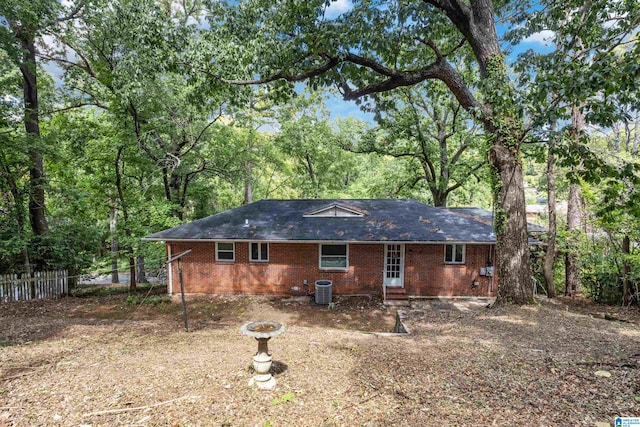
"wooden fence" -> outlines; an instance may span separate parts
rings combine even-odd
[[[35,299],[56,298],[68,294],[68,274],[67,270],[59,270],[57,271],[50,271],[36,272],[32,273],[31,277],[20,277],[16,274],[10,274],[0,275],[0,302],[17,301],[23,301]]]

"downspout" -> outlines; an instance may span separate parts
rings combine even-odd
[[[383,279],[383,285],[382,283],[383,291],[383,304],[386,304],[386,285],[384,281],[384,276]]]
[[[168,264],[168,293],[169,295],[173,295],[173,289],[172,272],[172,268],[173,268],[171,264]],[[169,261],[172,257],[171,245],[167,242],[167,258]]]
[[[494,264],[495,252],[495,244],[494,244],[490,246],[490,252],[489,250],[490,259],[492,266],[494,266],[493,274],[491,275],[489,291],[490,293],[493,292],[494,286],[494,280],[497,269],[496,269]]]

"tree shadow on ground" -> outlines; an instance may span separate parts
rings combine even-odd
[[[358,361],[349,373],[351,388],[358,393],[345,394],[344,406],[357,407],[363,413],[381,406],[396,408],[385,413],[378,412],[372,421],[381,425],[503,425],[559,425],[570,416],[576,423],[593,424],[613,419],[621,413],[632,413],[637,406],[635,398],[640,391],[640,362],[633,366],[633,355],[640,346],[637,324],[608,321],[588,313],[577,313],[569,303],[544,301],[537,305],[521,307],[512,306],[462,311],[452,307],[443,307],[441,302],[408,314],[412,335],[401,338],[380,338],[359,344]]]

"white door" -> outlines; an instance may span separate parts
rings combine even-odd
[[[384,286],[391,287],[403,287],[404,265],[404,245],[398,244],[387,244],[385,247]]]

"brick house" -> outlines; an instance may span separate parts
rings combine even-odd
[[[405,299],[409,296],[418,297],[441,296],[495,296],[498,278],[493,275],[495,240],[491,212],[476,208],[445,208],[428,206],[413,200],[393,199],[325,200],[263,200],[204,218],[147,236],[143,240],[165,242],[169,258],[190,249],[190,253],[182,258],[184,291],[189,294],[226,293],[297,295],[313,292],[316,280],[331,280],[333,294],[384,294],[389,299]],[[168,273],[168,293],[180,293],[177,266],[174,262]]]

